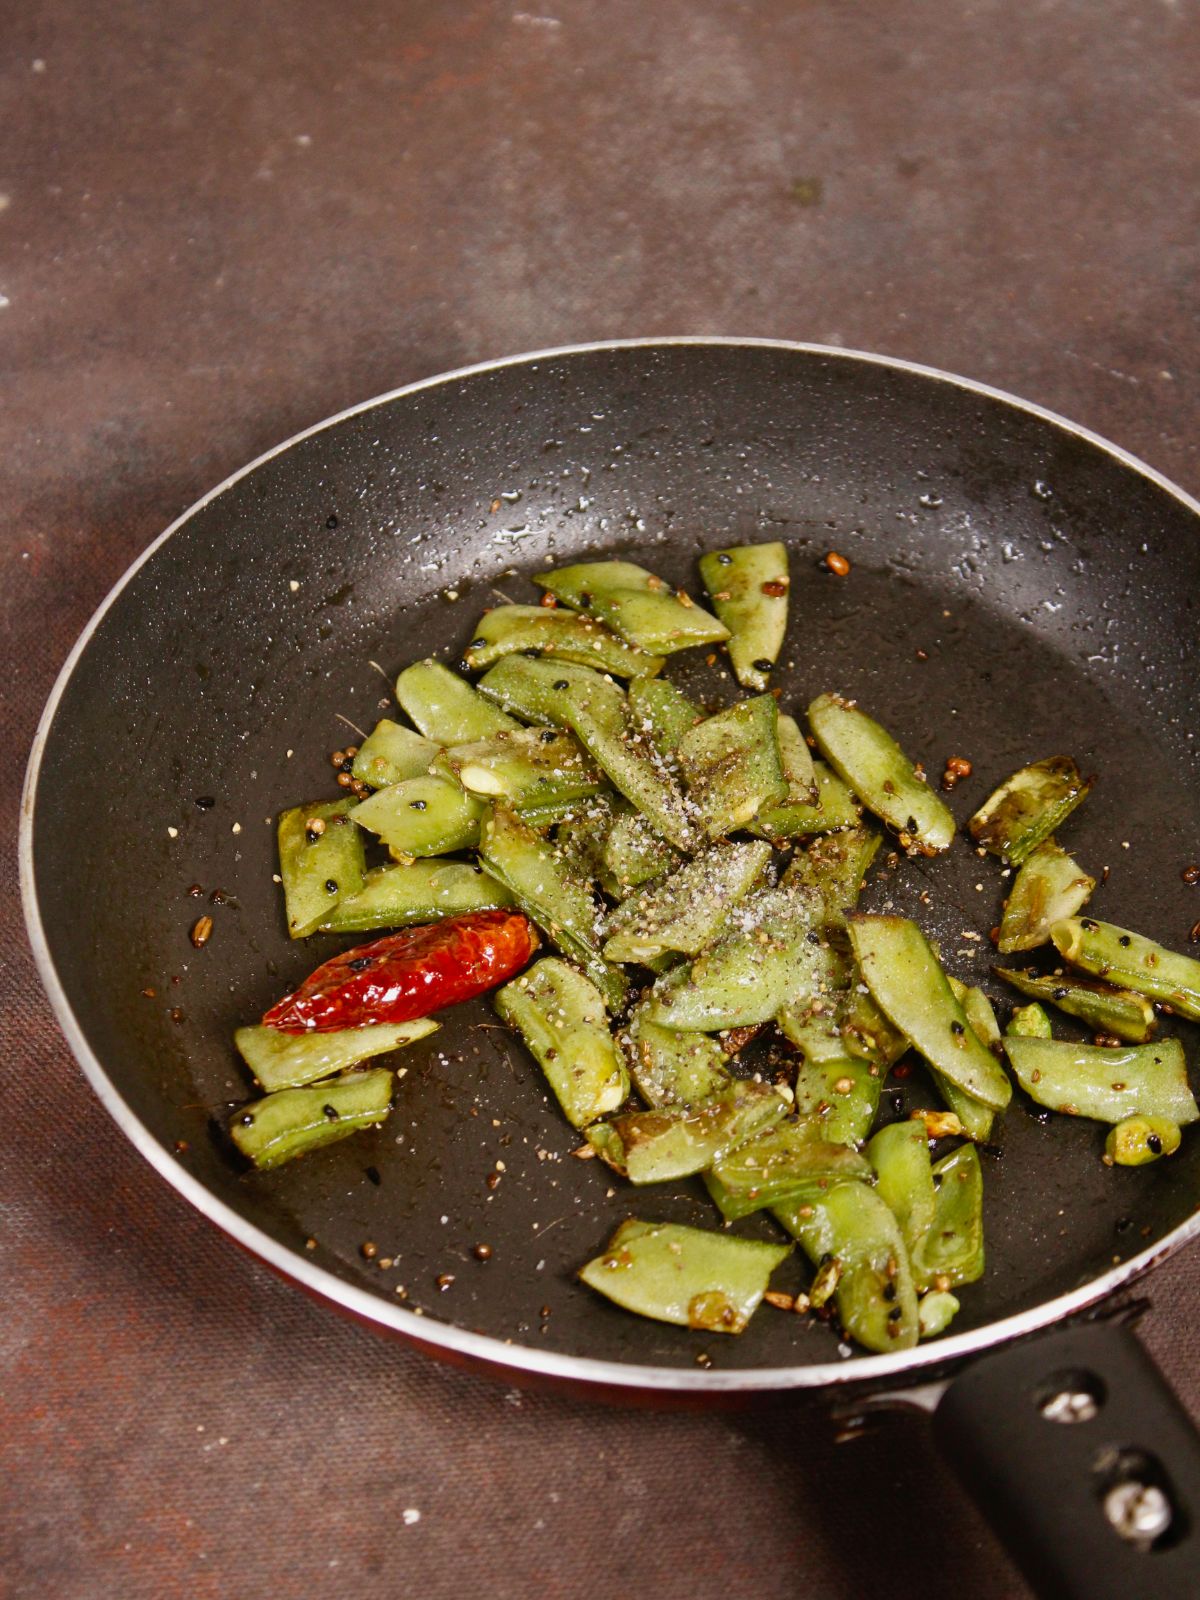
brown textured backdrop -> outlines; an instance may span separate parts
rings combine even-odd
[[[124,566],[192,499],[265,447],[346,404],[434,371],[521,349],[619,335],[717,331],[845,343],[960,370],[1063,410],[1200,491],[1200,14],[1183,0],[1042,0],[1038,5],[834,0],[547,0],[546,7],[386,0],[158,0],[46,0],[5,9],[0,76],[0,614],[7,657],[0,683],[3,833],[15,835],[21,769],[41,706],[74,637]],[[747,1416],[628,1413],[502,1390],[419,1359],[298,1296],[204,1225],[126,1146],[84,1086],[43,1001],[21,931],[11,846],[0,864],[0,1059],[3,1063],[0,1594],[162,1600],[191,1597],[655,1595],[657,1600],[908,1595],[965,1588],[978,1600],[1021,1596],[1023,1587],[914,1424],[896,1423],[847,1448],[786,1406]],[[1158,1273],[1147,1339],[1192,1411],[1200,1415],[1200,1252]]]

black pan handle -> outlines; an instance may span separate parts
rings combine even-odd
[[[1200,1437],[1171,1389],[1128,1327],[1107,1322],[1078,1324],[1042,1337],[1022,1340],[982,1357],[951,1381],[934,1414],[934,1435],[980,1507],[1038,1595],[1054,1600],[1196,1600],[1200,1593]]]

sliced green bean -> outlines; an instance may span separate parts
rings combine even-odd
[[[542,1069],[568,1121],[578,1130],[616,1110],[629,1095],[629,1078],[617,1054],[601,993],[586,976],[556,958],[548,957],[496,991],[495,1004],[500,1017],[519,1031],[526,1045]]]
[[[618,1009],[623,1000],[626,984],[623,974],[603,961],[600,948],[599,910],[589,884],[572,877],[557,848],[537,834],[524,820],[503,806],[494,806],[486,816],[480,829],[479,854],[484,866],[511,891],[517,903],[567,957],[577,962],[597,986],[610,1010]]]
[[[465,863],[434,858],[381,866],[368,871],[361,891],[341,898],[320,925],[321,932],[360,932],[417,925],[449,916],[500,908],[515,903],[511,892],[482,868]]]
[[[642,677],[629,684],[628,699],[630,719],[635,729],[644,735],[661,758],[673,763],[679,742],[688,731],[703,719],[704,713],[688,699],[678,687],[666,679]]]
[[[735,1220],[767,1207],[813,1193],[819,1194],[836,1180],[867,1179],[872,1175],[868,1161],[844,1144],[826,1141],[820,1118],[807,1123],[791,1117],[715,1161],[705,1178],[710,1195],[726,1220]]]
[[[546,728],[502,732],[484,740],[452,747],[438,755],[434,771],[445,771],[468,791],[485,799],[500,799],[518,811],[588,798],[598,793],[604,785],[602,776],[570,733]]]
[[[536,806],[523,806],[518,813],[528,826],[543,834],[563,823],[570,821],[592,807],[601,795],[587,799],[565,801]]]
[[[699,568],[718,619],[729,631],[728,649],[735,676],[742,686],[761,692],[767,688],[769,675],[781,650],[787,627],[789,579],[787,549],[780,541],[757,545],[732,547],[700,556]]]
[[[510,655],[494,665],[480,682],[480,691],[529,720],[570,729],[613,784],[671,843],[687,851],[694,843],[694,831],[682,793],[662,763],[628,717],[625,693],[612,681],[589,669]]]
[[[478,622],[473,640],[464,654],[464,665],[471,670],[482,671],[508,654],[534,652],[550,660],[561,660],[626,677],[658,674],[664,663],[662,657],[651,655],[625,642],[593,618],[555,608],[509,604],[488,610]]]
[[[876,1115],[884,1081],[885,1070],[864,1060],[846,1055],[821,1059],[806,1058],[799,1066],[794,1084],[795,1108],[800,1117],[818,1117],[823,1130],[822,1138],[834,1144],[859,1145],[866,1139]]]
[[[762,810],[748,830],[779,843],[802,836],[828,833],[858,825],[863,812],[850,790],[824,761],[811,761],[806,743],[793,719],[781,715],[777,731],[785,778],[789,784],[789,795],[782,805]],[[811,787],[805,776],[804,758],[798,757],[801,746],[811,766],[813,791],[817,796],[817,803],[810,803],[804,797]]]
[[[761,879],[772,852],[766,842],[726,842],[715,845],[674,872],[633,894],[609,915],[604,953],[607,960],[644,963],[671,951],[695,956],[713,940],[731,911]]]
[[[239,1108],[230,1121],[230,1134],[239,1151],[261,1170],[269,1170],[308,1151],[337,1141],[363,1128],[379,1124],[390,1112],[393,1076],[390,1070],[379,1068],[354,1073],[305,1087],[284,1089]]]
[[[971,986],[948,974],[947,980],[978,1039],[998,1057],[1001,1053],[1002,1034],[993,1004],[982,988]]]
[[[677,1031],[649,1021],[641,1007],[634,1010],[629,1026],[619,1037],[632,1079],[640,1095],[653,1108],[675,1105],[699,1106],[723,1094],[734,1081],[725,1066],[728,1057],[718,1040],[706,1033]]]
[[[658,980],[650,992],[647,1008],[648,1019],[667,1027],[708,1032],[766,1022],[785,1006],[798,1004],[815,993],[819,959],[807,937],[814,929],[818,907],[798,890],[777,889],[754,892],[730,914],[730,930],[688,967],[677,968]]]
[[[724,1094],[699,1107],[680,1105],[627,1113],[586,1128],[586,1136],[596,1153],[613,1169],[637,1185],[676,1179],[701,1172],[784,1116],[787,1106],[771,1086],[752,1081],[735,1080]]]
[[[401,855],[410,859],[432,857],[473,847],[478,843],[480,821],[486,808],[481,799],[469,794],[453,779],[435,774],[409,779],[380,790],[355,808],[354,819],[363,827],[379,835],[383,842]]]
[[[1200,961],[1184,956],[1131,931],[1087,918],[1069,918],[1052,925],[1051,938],[1064,959],[1080,970],[1170,1006],[1178,1014],[1200,1022]]]
[[[441,750],[441,745],[387,718],[380,720],[358,749],[352,764],[352,777],[376,790],[426,773]]]
[[[727,628],[681,591],[674,591],[665,581],[640,566],[624,561],[602,561],[577,564],[536,575],[534,580],[571,609],[588,612],[629,643],[645,651],[664,656],[692,646],[725,641],[730,636]]]
[[[860,826],[819,836],[795,854],[784,876],[784,883],[798,883],[816,890],[824,903],[826,927],[845,929],[847,914],[855,909],[863,887],[865,876],[882,842],[882,835],[870,826]]]
[[[280,877],[282,881],[289,935],[294,939],[312,934],[344,894],[354,894],[364,885],[365,859],[362,835],[351,821],[349,813],[358,809],[351,798],[330,802],[319,802],[283,811],[278,823],[277,840]]]
[[[761,1301],[772,1272],[789,1254],[791,1248],[673,1224],[655,1224],[631,1220],[619,1227],[603,1254],[586,1264],[578,1274],[584,1283],[625,1309],[653,1319],[706,1332],[740,1333]]]
[[[494,705],[480,696],[476,689],[439,661],[428,659],[413,664],[400,673],[395,686],[397,702],[421,733],[443,745],[464,744],[488,738],[501,731],[514,731],[517,725]]]
[[[1091,781],[1085,781],[1073,759],[1061,756],[1038,761],[1020,770],[998,787],[966,824],[976,844],[1018,867],[1049,837],[1088,794]]]
[[[877,1192],[895,1216],[911,1258],[916,1261],[912,1254],[935,1222],[936,1191],[925,1123],[917,1119],[887,1125],[872,1136],[866,1147],[866,1156],[877,1177]]]
[[[1155,1116],[1139,1115],[1127,1119],[1113,1126],[1106,1137],[1105,1156],[1110,1165],[1141,1166],[1175,1153],[1180,1146],[1182,1135],[1179,1126],[1168,1119]]]
[[[967,1143],[932,1165],[936,1204],[932,1223],[909,1256],[918,1289],[951,1288],[979,1280],[985,1268],[983,1223],[983,1184],[980,1158],[976,1146]]]
[[[683,858],[677,850],[658,835],[648,820],[638,812],[620,812],[613,816],[600,848],[600,867],[611,884],[614,897],[625,897],[634,889],[668,873],[681,864]]]
[[[958,1116],[964,1134],[974,1141],[986,1142],[991,1138],[994,1124],[994,1112],[992,1108],[961,1089],[930,1065],[930,1074],[948,1109]],[[971,987],[949,976],[948,982],[978,1040],[995,1054],[995,1046],[1001,1042],[1001,1033],[990,1001],[981,989]]]
[[[1095,880],[1083,871],[1068,853],[1049,837],[1029,854],[1017,873],[1001,919],[998,948],[1001,953],[1008,954],[1032,949],[1049,942],[1052,923],[1073,916],[1086,903],[1095,887]]]
[[[944,1332],[960,1309],[960,1301],[949,1291],[932,1290],[920,1296],[918,1311],[921,1340],[934,1337]]]
[[[885,1074],[909,1049],[909,1041],[905,1034],[895,1027],[876,1002],[855,965],[855,976],[840,1012],[840,1034],[845,1049],[850,1053],[876,1066]]]
[[[871,1186],[860,1182],[841,1182],[818,1197],[806,1197],[772,1207],[773,1215],[799,1242],[814,1265],[836,1264],[835,1299],[839,1318],[846,1332],[869,1350],[883,1352],[914,1347],[919,1332],[917,1300],[907,1253],[898,1225],[890,1209]]]
[[[1046,976],[997,966],[994,971],[1021,993],[1038,1001],[1052,1003],[1061,1010],[1079,1019],[1096,1032],[1113,1035],[1128,1042],[1145,1043],[1157,1030],[1157,1016],[1153,1004],[1143,996],[1128,990],[1112,988],[1098,981],[1069,975]]]
[[[372,1057],[388,1053],[433,1033],[440,1025],[428,1018],[397,1024],[380,1024],[329,1032],[289,1034],[261,1025],[242,1027],[234,1033],[234,1044],[259,1084],[268,1093],[289,1088],[296,1088],[330,1077]]]
[[[940,798],[918,777],[913,764],[888,732],[850,701],[828,693],[811,702],[807,713],[811,729],[824,758],[866,806],[900,834],[902,845],[906,840],[934,853],[948,848],[955,834],[954,818]]]
[[[1003,1110],[1011,1096],[1011,1084],[993,1054],[977,1039],[927,939],[915,923],[902,917],[859,914],[849,924],[851,942],[865,980],[882,1011],[939,1073],[970,1095],[997,1110]]]
[[[1015,1008],[1005,1031],[1007,1036],[1044,1038],[1048,1039],[1052,1037],[1052,1027],[1049,1016],[1041,1005],[1035,1002],[1027,1005]]]
[[[1022,1088],[1039,1104],[1053,1111],[1116,1124],[1136,1114],[1160,1116],[1181,1126],[1194,1122],[1200,1114],[1189,1087],[1183,1050],[1178,1038],[1167,1038],[1150,1044],[1100,1047],[1026,1036],[1008,1035],[1004,1044],[1013,1070]]]
[[[760,812],[784,801],[789,791],[784,778],[776,732],[779,711],[772,695],[759,695],[712,716],[687,732],[679,742],[677,753],[679,766],[687,785],[688,799],[696,811],[703,829],[709,838],[722,837],[751,823]]]

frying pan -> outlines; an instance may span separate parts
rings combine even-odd
[[[629,1213],[712,1226],[712,1212],[698,1183],[633,1194],[597,1163],[570,1159],[576,1138],[548,1102],[534,1065],[482,1000],[444,1015],[441,1031],[404,1053],[394,1113],[384,1127],[265,1176],[245,1173],[221,1132],[228,1108],[249,1094],[229,1038],[335,948],[331,940],[289,943],[272,874],[275,814],[330,791],[329,753],[387,710],[395,670],[427,653],[455,663],[483,606],[534,597],[527,575],[549,564],[616,550],[693,586],[697,553],[718,543],[783,539],[793,571],[790,634],[776,678],[786,706],[831,688],[859,698],[933,774],[951,753],[969,757],[975,773],[949,798],[961,821],[1008,772],[1032,758],[1067,752],[1100,781],[1063,836],[1089,870],[1109,869],[1096,910],[1178,947],[1197,911],[1179,870],[1200,848],[1194,634],[1200,590],[1200,506],[1132,457],[1046,411],[945,373],[842,350],[764,341],[680,340],[579,347],[488,364],[408,387],[333,418],[264,456],[199,502],[153,544],[108,596],[62,670],[29,762],[21,841],[25,912],[42,977],[70,1045],[111,1114],[160,1173],[232,1238],[305,1288],[443,1358],[617,1396],[711,1403],[784,1391],[825,1397],[881,1391],[933,1410],[940,1439],[1038,1587],[1060,1595],[1196,1593],[1200,1451],[1186,1418],[1129,1333],[1091,1313],[1199,1230],[1200,1138],[1189,1134],[1177,1156],[1140,1171],[1104,1167],[1096,1125],[1040,1115],[1018,1093],[985,1168],[988,1269],[946,1337],[895,1355],[853,1354],[830,1329],[764,1308],[740,1339],[692,1334],[626,1315],[580,1287],[573,1275]],[[961,840],[945,857],[876,874],[866,902],[917,915],[957,974],[1000,997],[987,958],[1004,882]],[[693,652],[671,674],[710,703],[732,692],[725,669]],[[917,1071],[885,1092],[886,1117],[935,1101]],[[187,932],[202,910],[215,918],[212,941],[197,952]],[[844,579],[822,565],[831,548],[852,562]],[[804,1268],[790,1260],[775,1285],[799,1288]],[[1194,1060],[1197,1029],[1172,1021]]]

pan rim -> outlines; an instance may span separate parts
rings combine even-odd
[[[86,1040],[55,967],[38,902],[33,859],[36,796],[42,760],[60,702],[77,665],[109,609],[140,570],[191,519],[240,480],[303,441],[353,417],[418,393],[501,369],[592,353],[684,347],[754,348],[849,361],[911,373],[991,399],[1038,418],[1100,450],[1161,488],[1200,519],[1200,503],[1159,471],[1110,440],[1048,408],[991,385],[909,359],[817,343],[737,336],[682,335],[597,341],[547,348],[479,362],[411,382],[346,408],[294,434],[226,477],[171,522],[124,571],[96,608],[57,675],[32,743],[21,800],[18,843],[19,878],[26,929],[38,973],[61,1031],[100,1102],[141,1156],[196,1210],[260,1260],[310,1292],[429,1351],[521,1375],[635,1392],[725,1393],[808,1390],[895,1379],[950,1366],[990,1348],[1047,1327],[1098,1303],[1200,1234],[1200,1211],[1184,1221],[1160,1240],[1072,1291],[988,1324],[911,1350],[796,1366],[723,1370],[628,1364],[515,1344],[422,1316],[346,1282],[254,1226],[174,1160],[124,1100]]]

